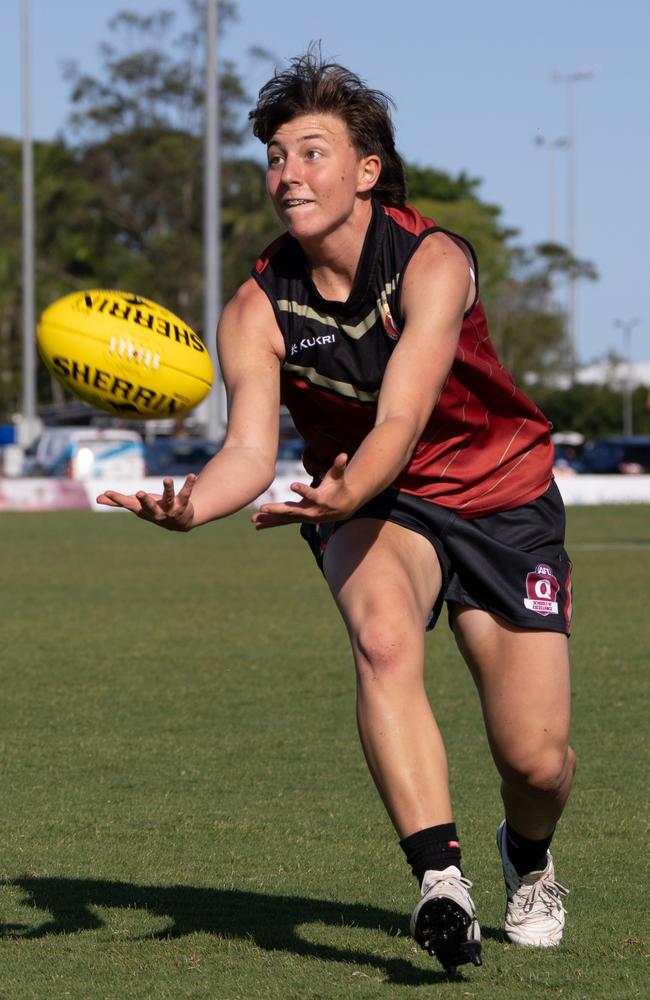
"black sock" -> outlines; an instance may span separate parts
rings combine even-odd
[[[531,840],[516,832],[506,820],[506,840],[508,857],[520,878],[533,871],[539,871],[545,869],[547,862],[547,853],[554,833],[540,840]]]
[[[399,842],[405,854],[407,862],[421,885],[426,870],[443,870],[452,864],[460,869],[461,854],[455,822],[438,825],[418,831]]]

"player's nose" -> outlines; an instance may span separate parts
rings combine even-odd
[[[294,154],[288,153],[283,162],[281,178],[283,184],[288,186],[293,184],[300,183],[302,179],[301,164],[300,158]]]

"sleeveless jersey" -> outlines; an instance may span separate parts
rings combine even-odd
[[[399,304],[404,272],[412,255],[426,235],[443,230],[409,206],[397,210],[375,203],[353,288],[347,302],[324,300],[311,280],[307,263],[299,243],[287,233],[275,241],[259,257],[252,274],[271,302],[285,345],[286,355],[281,367],[281,396],[306,447],[303,462],[308,473],[317,479],[324,474],[341,451],[351,456],[374,425],[384,371],[405,324]],[[455,358],[438,401],[408,464],[393,484],[394,488],[425,498],[469,518],[519,506],[544,493],[552,478],[553,451],[548,422],[536,405],[514,383],[512,377],[500,363],[489,338],[486,319],[477,294],[474,304],[465,314]],[[474,262],[477,291],[478,272],[474,250],[464,238],[448,233],[467,247]]]

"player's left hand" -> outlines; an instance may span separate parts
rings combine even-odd
[[[128,510],[140,518],[151,522],[169,530],[182,531],[190,531],[195,511],[190,499],[197,476],[189,474],[180,490],[176,493],[172,476],[163,477],[163,494],[148,493],[142,490],[135,494],[128,495],[108,490],[98,496],[95,501],[101,505]]]
[[[291,501],[264,504],[251,518],[257,530],[297,523],[313,523],[343,520],[352,515],[360,505],[345,480],[345,472],[348,461],[347,454],[339,454],[317,487],[297,482],[291,484],[291,490],[302,498],[298,501]]]

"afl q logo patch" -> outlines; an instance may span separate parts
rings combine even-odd
[[[543,616],[558,613],[557,595],[559,590],[559,584],[550,567],[545,564],[538,564],[533,572],[527,574],[526,581],[526,587],[527,597],[523,600],[526,608]]]

